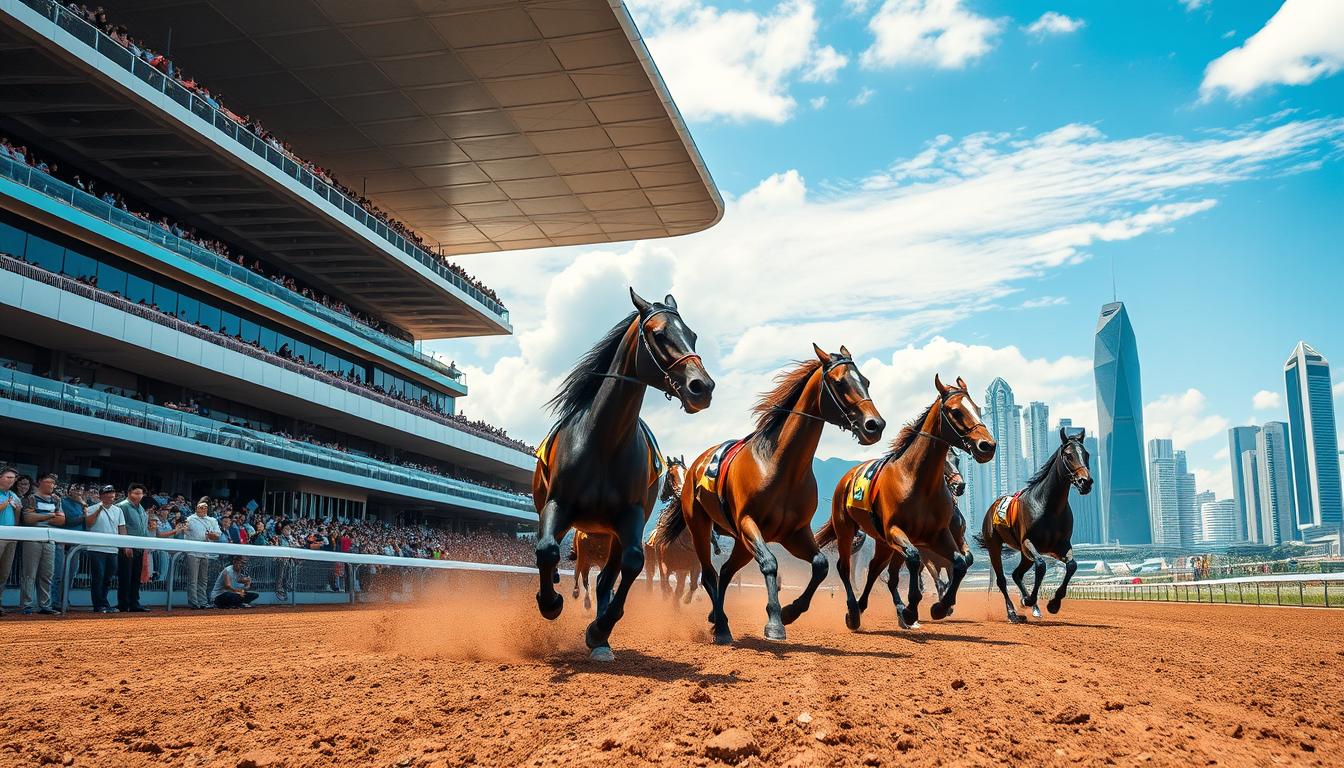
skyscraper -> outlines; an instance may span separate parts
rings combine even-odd
[[[1332,391],[1328,360],[1304,341],[1300,341],[1284,366],[1287,395],[1289,435],[1298,526],[1306,541],[1338,535],[1344,515],[1344,502],[1341,498],[1341,480]]]
[[[1238,514],[1235,499],[1224,499],[1205,502],[1201,504],[1201,514],[1203,533],[1202,543],[1216,545],[1226,545],[1240,542],[1239,527],[1236,519]]]
[[[1162,546],[1179,546],[1181,542],[1180,527],[1180,513],[1178,501],[1175,458],[1171,439],[1150,439],[1148,443],[1148,486],[1150,495],[1149,506],[1151,517],[1152,543]]]
[[[1023,412],[1026,471],[1029,477],[1052,456],[1058,439],[1052,440],[1049,425],[1049,407],[1044,403],[1032,400]]]
[[[1287,442],[1288,426],[1285,422],[1267,422],[1257,436],[1256,448],[1258,477],[1260,485],[1261,520],[1265,530],[1273,532],[1273,541],[1266,538],[1265,543],[1279,544],[1297,539],[1296,517],[1292,486],[1292,471]]]
[[[1237,505],[1239,518],[1239,533],[1247,540],[1253,542],[1259,541],[1252,533],[1253,526],[1248,526],[1249,519],[1258,512],[1248,502],[1246,496],[1247,481],[1243,467],[1247,465],[1242,454],[1255,450],[1256,436],[1260,429],[1256,426],[1237,426],[1228,430],[1229,458],[1232,483],[1232,495]]]
[[[1243,481],[1241,502],[1246,511],[1242,526],[1246,540],[1251,543],[1272,544],[1275,536],[1271,526],[1267,529],[1261,517],[1258,466],[1258,456],[1256,450],[1252,449],[1241,453],[1241,474]]]
[[[1195,500],[1196,494],[1195,476],[1189,470],[1185,450],[1176,450],[1174,454],[1178,515],[1180,526],[1180,546],[1190,546],[1198,542],[1202,534],[1202,524],[1199,507]]]
[[[1090,456],[1090,467],[1094,480],[1094,490],[1087,495],[1080,494],[1076,487],[1071,487],[1069,493],[1069,503],[1074,519],[1072,543],[1101,544],[1107,541],[1100,509],[1100,482],[1098,470],[1098,442],[1095,436],[1089,432],[1084,439],[1084,446]],[[1053,433],[1058,434],[1060,429],[1073,430],[1072,419],[1061,417]]]
[[[1097,396],[1102,496],[1102,512],[1108,537],[1123,544],[1145,544],[1153,541],[1145,478],[1144,445],[1139,361],[1135,336],[1123,303],[1113,302],[1102,307],[1095,335],[1094,368]]]
[[[988,387],[984,401],[983,420],[998,444],[993,460],[987,464],[989,477],[990,498],[1016,492],[1022,485],[1027,477],[1022,460],[1021,407],[1016,405],[1011,387],[1001,378],[995,378]]]

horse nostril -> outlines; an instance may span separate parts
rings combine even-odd
[[[687,383],[687,389],[691,395],[698,397],[706,391],[706,387],[703,381],[698,378],[692,378]]]
[[[977,442],[977,449],[983,453],[992,454],[995,450],[996,446],[988,440],[981,440]]]
[[[870,434],[880,432],[884,427],[885,423],[882,419],[874,418],[869,418],[864,423],[864,430]]]

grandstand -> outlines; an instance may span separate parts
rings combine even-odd
[[[221,499],[269,514],[516,533],[536,521],[526,494],[533,462],[527,439],[461,415],[469,384],[454,364],[423,352],[421,341],[512,333],[510,315],[496,293],[451,259],[462,254],[671,236],[706,229],[722,216],[722,202],[626,11],[618,0],[426,4],[414,2],[109,0],[100,9],[40,0],[0,0],[0,428],[8,435],[0,460],[31,476],[54,470],[64,483],[146,483],[152,490]]]

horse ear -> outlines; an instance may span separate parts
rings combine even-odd
[[[1067,443],[1068,439],[1065,428],[1061,426],[1059,432],[1061,443]]]
[[[829,363],[830,359],[830,354],[821,349],[815,342],[813,344],[814,352],[819,360],[823,365]]]
[[[665,296],[663,301],[664,305],[673,310],[677,310],[677,303],[674,297],[670,293]]]
[[[948,392],[950,388],[944,385],[941,381],[939,373],[935,373],[934,383],[936,388],[940,395],[944,395]]]
[[[959,388],[965,390],[969,390],[968,386],[959,375],[955,382]]]
[[[1085,437],[1085,428],[1080,427],[1077,436],[1081,442]]]
[[[841,355],[848,358],[852,358],[852,354],[849,351],[845,345],[842,345],[839,350]]]
[[[630,289],[630,297],[635,307],[641,315],[645,314],[651,307],[650,303],[638,295],[632,287]]]

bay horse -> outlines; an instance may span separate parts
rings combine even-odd
[[[1021,594],[1022,606],[1032,608],[1033,617],[1041,618],[1037,597],[1046,569],[1045,554],[1065,564],[1065,576],[1046,607],[1051,614],[1057,613],[1077,567],[1071,548],[1073,516],[1068,500],[1070,486],[1076,487],[1083,496],[1090,492],[1093,482],[1090,472],[1090,457],[1083,443],[1085,430],[1080,429],[1071,435],[1062,427],[1059,433],[1061,444],[1054,454],[1027,482],[1025,488],[1015,494],[998,498],[991,504],[984,517],[979,543],[987,549],[998,587],[1004,598],[1008,621],[1021,624],[1025,619],[1017,614],[1008,593],[1002,566],[1002,547],[1006,545],[1020,553],[1020,562],[1011,575]],[[1034,586],[1028,594],[1022,579],[1027,570],[1034,567]]]
[[[901,602],[897,577],[887,580],[902,628],[918,628],[918,605],[923,595],[919,577],[922,570],[921,546],[952,565],[951,580],[944,595],[930,608],[933,619],[945,618],[955,604],[957,589],[969,566],[950,529],[955,505],[944,475],[949,450],[957,448],[965,451],[981,464],[991,460],[997,447],[961,377],[954,386],[945,386],[935,374],[936,400],[918,417],[903,428],[884,457],[855,466],[840,479],[832,499],[832,517],[817,533],[818,546],[837,543],[839,575],[847,593],[846,626],[857,631],[871,590],[889,561],[895,575],[903,564],[909,570],[908,605]],[[856,530],[874,538],[875,548],[862,597],[856,599],[851,580],[851,552]]]
[[[613,660],[608,636],[623,614],[628,591],[644,567],[642,534],[657,494],[663,459],[650,431],[638,416],[649,386],[678,401],[683,410],[693,414],[710,406],[714,384],[695,349],[696,335],[683,321],[674,298],[668,294],[661,303],[646,301],[630,289],[635,311],[619,322],[579,360],[548,404],[558,419],[540,447],[532,485],[534,504],[540,517],[536,550],[540,587],[535,599],[542,617],[555,620],[563,610],[563,597],[555,589],[560,559],[559,541],[571,527],[586,533],[615,537],[597,581],[597,614],[585,631],[585,642],[595,660]],[[621,580],[613,595],[612,589],[619,572]]]
[[[649,555],[646,567],[646,580],[651,591],[655,570],[658,575],[664,597],[671,596],[674,605],[681,604],[683,597],[686,604],[691,603],[698,589],[701,567],[693,545],[688,537],[678,537],[667,541],[668,524],[671,519],[667,513],[675,505],[679,506],[687,470],[684,457],[667,457],[668,468],[660,501],[666,502],[658,523],[644,546]],[[716,535],[711,540],[714,555],[720,554],[720,546]],[[675,575],[676,579],[675,592],[670,582]]]
[[[591,601],[589,585],[590,570],[595,565],[602,567],[609,559],[612,536],[602,534],[588,534],[582,531],[577,531],[572,543],[569,559],[575,562],[573,596],[576,600],[580,594],[580,579],[582,583],[585,609],[591,608]]]
[[[967,569],[971,567],[974,558],[967,541],[967,522],[956,500],[965,494],[966,484],[960,469],[960,458],[956,451],[949,451],[944,473],[944,479],[953,498],[953,512],[949,525],[949,529],[958,550],[966,560]],[[925,567],[931,577],[940,600],[944,597],[950,578],[951,562],[942,559],[934,552],[926,548],[920,548]],[[898,569],[893,567],[889,576],[896,577]],[[949,606],[948,615],[952,615],[953,610]],[[943,574],[947,574],[947,578],[942,578]]]
[[[816,589],[827,573],[829,563],[814,541],[809,526],[819,498],[811,464],[825,425],[831,423],[853,434],[861,445],[871,445],[880,439],[886,424],[868,394],[869,383],[845,347],[833,355],[813,344],[815,357],[777,376],[775,389],[762,395],[754,408],[757,429],[742,440],[707,449],[692,463],[678,509],[670,510],[669,534],[673,539],[688,527],[701,567],[701,581],[714,606],[709,616],[716,645],[734,641],[723,605],[732,577],[754,557],[764,577],[767,596],[766,639],[786,640],[785,627],[807,610]],[[778,563],[767,543],[780,543],[791,555],[811,564],[811,579],[801,595],[781,610],[778,595]],[[735,544],[727,560],[716,573],[710,555],[710,541],[716,528],[730,532]],[[711,460],[719,477],[709,477]]]

